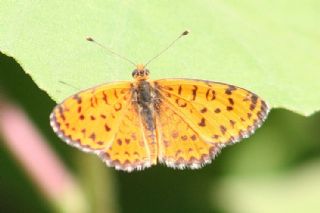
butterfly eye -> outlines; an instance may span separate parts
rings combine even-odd
[[[135,77],[138,73],[139,72],[135,69],[132,73],[132,77]]]

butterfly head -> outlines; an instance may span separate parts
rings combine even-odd
[[[146,67],[142,64],[138,64],[137,66],[136,64],[136,68],[132,73],[133,78],[137,80],[145,80],[149,78],[149,70],[145,68]]]

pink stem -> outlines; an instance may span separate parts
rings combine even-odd
[[[42,136],[23,111],[17,106],[6,102],[2,99],[0,102],[0,134],[2,134],[5,144],[33,181],[49,199],[59,200],[59,196],[66,193],[66,190],[70,190],[70,186],[75,186],[75,180],[49,146],[49,144]]]

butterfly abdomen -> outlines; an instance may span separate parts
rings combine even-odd
[[[135,88],[133,97],[136,97],[136,100],[137,106],[140,116],[141,121],[143,125],[143,135],[148,148],[147,148],[150,156],[150,160],[152,164],[156,164],[157,160],[157,155],[156,138],[155,129],[156,129],[154,117],[154,94],[152,85],[146,80],[137,80]]]

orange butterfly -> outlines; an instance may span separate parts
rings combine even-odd
[[[196,169],[210,162],[225,145],[231,144],[249,136],[260,126],[267,116],[269,108],[263,100],[253,93],[242,88],[218,82],[190,79],[173,79],[149,80],[149,70],[143,65],[137,65],[132,75],[135,80],[131,82],[118,82],[101,85],[78,93],[68,98],[55,107],[50,117],[51,125],[58,136],[71,145],[75,146],[84,151],[96,153],[107,165],[125,171],[141,170],[161,162],[170,167],[181,169],[188,168]],[[189,33],[185,31],[180,37]],[[94,41],[90,37],[88,41]]]

